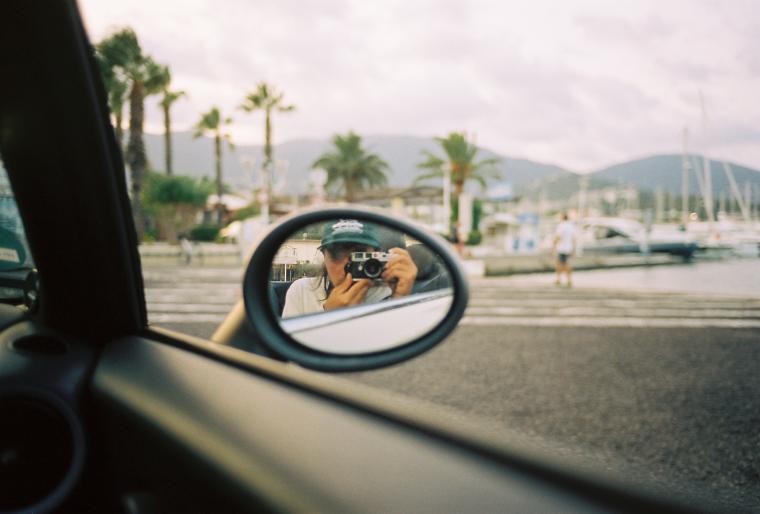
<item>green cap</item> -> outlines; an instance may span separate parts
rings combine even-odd
[[[349,243],[362,244],[376,248],[380,247],[375,228],[373,225],[353,219],[342,219],[335,222],[330,222],[324,225],[324,234],[319,249],[329,245],[340,243]]]

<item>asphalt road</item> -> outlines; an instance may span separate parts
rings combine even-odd
[[[595,468],[624,481],[662,492],[717,501],[725,510],[760,511],[760,300],[685,294],[636,293],[520,286],[496,279],[478,281],[464,322],[441,346],[411,361],[387,369],[341,375],[347,380],[360,382],[409,398],[442,406],[441,415],[459,418],[510,444],[532,445],[570,463]],[[239,296],[239,270],[180,269],[145,270],[150,314],[154,323],[208,338],[228,307]]]
[[[760,334],[754,329],[611,328],[461,327],[442,345],[421,358],[383,370],[351,374],[347,378],[452,408],[469,421],[478,418],[496,437],[523,436],[541,450],[609,472],[621,480],[687,496],[707,496],[730,508],[760,508]]]

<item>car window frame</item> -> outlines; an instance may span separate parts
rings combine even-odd
[[[111,126],[104,90],[74,1],[52,0],[41,10],[28,2],[12,0],[0,7],[0,12],[15,30],[0,32],[0,70],[15,79],[0,81],[0,146],[34,259],[40,269],[40,311],[32,315],[30,325],[69,336],[106,357],[90,368],[78,370],[84,378],[94,373],[98,380],[82,388],[82,402],[95,401],[87,410],[98,429],[102,410],[114,409],[124,419],[156,429],[143,404],[150,399],[149,383],[166,395],[168,408],[159,411],[159,417],[191,415],[195,399],[181,383],[175,388],[162,389],[163,376],[147,376],[138,356],[147,349],[147,363],[169,373],[177,364],[195,356],[198,370],[212,369],[223,375],[250,376],[249,384],[260,383],[303,399],[319,398],[342,416],[361,415],[375,421],[380,441],[400,431],[417,448],[430,443],[454,460],[474,463],[478,468],[499,474],[507,481],[516,476],[517,485],[529,480],[550,495],[574,498],[591,506],[621,510],[681,511],[666,501],[640,494],[519,450],[498,444],[455,423],[448,423],[415,407],[404,408],[385,395],[358,388],[347,392],[344,382],[238,350],[170,331],[148,327],[142,274],[121,156]],[[246,398],[233,398],[222,391],[211,395],[225,412],[225,419],[234,422],[236,407]],[[177,439],[169,449],[199,458],[215,456],[213,449],[203,448],[192,454]],[[100,438],[138,436],[118,424]],[[134,395],[131,402],[108,402],[108,390]],[[426,490],[415,491],[414,484],[405,484],[404,489],[380,491],[392,498],[394,492],[424,495]],[[124,458],[116,445],[108,459]],[[241,428],[241,437],[256,428],[255,423]],[[331,493],[341,495],[341,486],[331,485]],[[211,474],[216,470],[209,464],[200,471]],[[439,490],[445,490],[446,482],[436,481]],[[369,453],[383,448],[363,446]],[[184,402],[189,405],[184,411],[178,407]]]
[[[10,2],[7,16],[18,19],[17,29],[31,39],[37,38],[35,59],[21,49],[14,30],[0,33],[0,50],[8,76],[25,75],[28,79],[0,81],[0,97],[4,98],[0,130],[0,148],[40,280],[40,307],[36,318],[45,325],[65,332],[80,333],[101,342],[117,335],[142,331],[148,326],[141,266],[126,187],[123,162],[114,137],[103,84],[98,74],[93,52],[73,2],[62,2],[24,16],[25,6]],[[71,304],[78,305],[83,309],[70,309]]]

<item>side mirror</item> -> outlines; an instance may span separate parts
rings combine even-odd
[[[383,367],[412,358],[434,347],[454,329],[464,313],[468,297],[467,283],[457,258],[443,239],[414,224],[370,209],[338,207],[306,211],[289,216],[271,228],[255,248],[244,277],[243,292],[246,319],[250,334],[276,356],[310,368],[328,371],[352,371]],[[213,339],[219,341],[232,331],[220,328]]]

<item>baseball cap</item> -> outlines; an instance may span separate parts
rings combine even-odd
[[[319,247],[320,250],[326,246],[339,243],[347,243],[364,244],[376,248],[380,247],[375,227],[372,224],[364,223],[354,219],[342,219],[335,222],[330,222],[324,225],[324,234]]]

